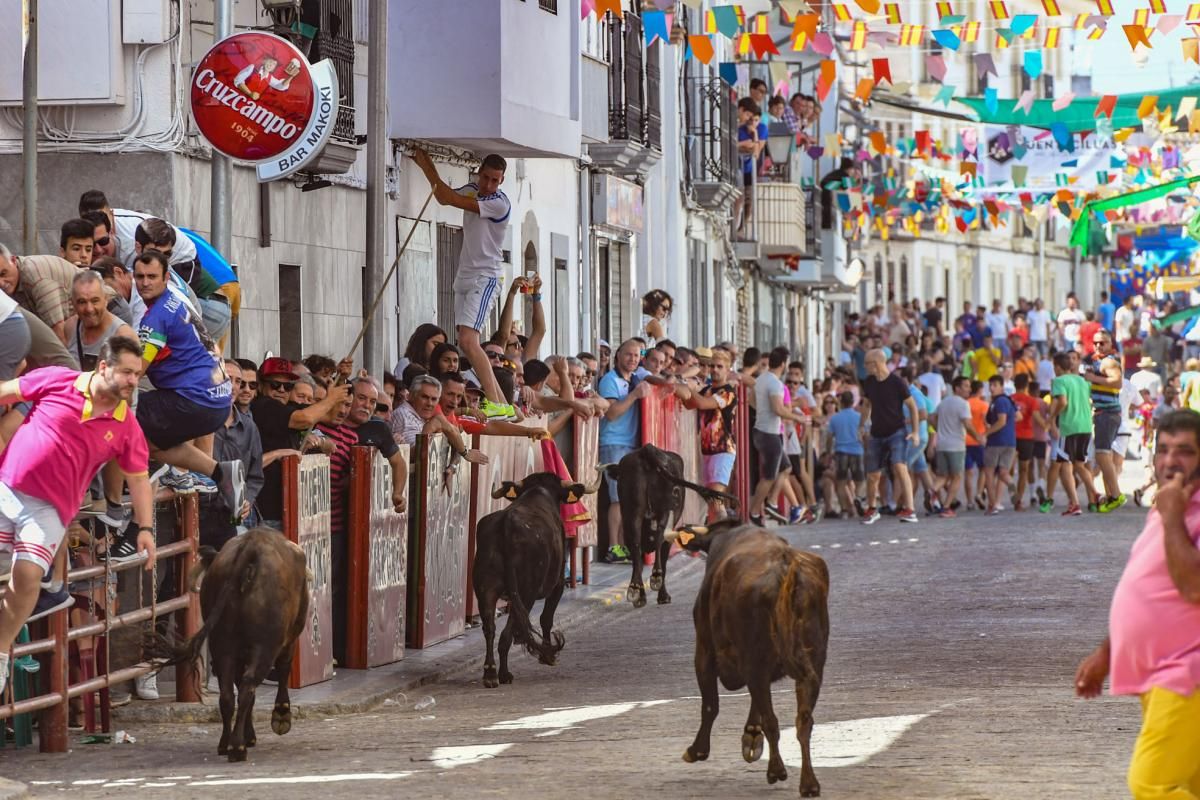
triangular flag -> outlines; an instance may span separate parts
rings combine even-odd
[[[1058,1],[1059,0],[1042,0],[1042,3],[1046,16],[1051,17],[1056,17],[1061,15],[1060,7]]]
[[[976,175],[978,166],[977,162],[965,161],[960,163],[960,175],[968,175],[972,177]]]
[[[1181,98],[1179,108],[1175,119],[1190,118],[1191,113],[1195,110],[1197,103],[1197,98],[1193,96]]]
[[[799,15],[808,7],[805,0],[779,0],[779,5],[783,10],[789,19],[793,20]],[[702,4],[702,0],[694,0],[698,7]]]
[[[999,77],[991,54],[986,52],[973,54],[977,74],[981,76],[989,74]]]
[[[890,85],[892,81],[889,58],[873,58],[872,62],[874,77],[876,84],[886,79]]]
[[[927,54],[925,60],[926,70],[932,79],[941,82],[944,78],[947,71],[947,67],[944,57],[940,54]]]
[[[883,4],[887,23],[894,25],[902,23],[900,7],[898,2],[887,2]]]
[[[709,64],[714,54],[714,46],[710,35],[689,35],[688,42],[691,54],[703,64]]]
[[[1181,40],[1184,61],[1191,61],[1200,64],[1200,38],[1186,38]]]
[[[620,18],[624,17],[621,5],[621,0],[594,0],[594,7],[597,18],[602,18],[606,12],[611,12],[615,17]]]
[[[753,33],[749,35],[751,46],[754,51],[756,56],[760,59],[769,54],[780,54],[780,52],[769,34]]]
[[[720,78],[726,83],[732,86],[736,86],[738,78],[737,62],[720,62],[718,69]]]
[[[1013,165],[1011,169],[1012,179],[1014,186],[1021,186],[1025,185],[1028,171],[1028,167],[1023,165]]]
[[[669,42],[670,36],[665,11],[645,11],[642,16],[644,40],[647,45],[654,43],[655,39],[660,38],[665,42]]]
[[[876,14],[879,10],[881,5],[880,0],[855,0],[858,5],[866,12],[869,14]]]
[[[1050,130],[1058,146],[1060,151],[1071,152],[1075,151],[1074,136],[1064,122],[1052,122]]]
[[[1131,49],[1135,49],[1138,44],[1141,44],[1148,48],[1153,48],[1147,37],[1146,30],[1144,26],[1136,24],[1127,24],[1121,26],[1129,42]]]
[[[817,97],[823,102],[836,81],[836,61],[826,59],[821,62],[820,71],[821,73],[816,86]]]
[[[738,18],[738,7],[734,6],[719,6],[711,9],[711,13],[716,24],[717,31],[728,38],[732,39],[738,34],[740,27],[740,22]]]
[[[1094,115],[1096,117],[1103,115],[1111,119],[1114,111],[1117,98],[1115,95],[1103,95],[1097,105]]]
[[[1037,50],[1031,50],[1023,52],[1023,65],[1024,71],[1028,74],[1031,79],[1035,80],[1042,74],[1043,64],[1041,51]]]
[[[684,4],[690,7],[698,10],[702,9],[703,0],[681,0]],[[792,2],[792,0],[781,0],[781,5],[786,2]],[[801,2],[804,0],[800,0]]]
[[[1182,20],[1182,15],[1172,14],[1170,15],[1164,15],[1159,18],[1156,24],[1156,28],[1161,34],[1165,35],[1169,34],[1178,27]]]
[[[1062,111],[1068,107],[1075,98],[1075,93],[1068,91],[1054,100],[1052,104],[1052,109],[1057,112]]]
[[[1018,109],[1022,110],[1027,114],[1031,113],[1034,98],[1034,94],[1032,90],[1025,90],[1021,95],[1014,107],[1014,112]]]
[[[936,29],[931,31],[931,35],[938,44],[947,49],[954,51],[958,50],[961,42],[959,37],[954,31],[947,29]]]
[[[886,137],[882,131],[872,131],[867,134],[869,140],[872,146],[875,150],[877,154],[882,155],[886,153],[887,149]]]
[[[772,81],[776,86],[788,83],[790,77],[788,64],[780,61],[770,61],[768,65],[770,72]]]
[[[953,100],[954,92],[956,87],[953,85],[943,85],[932,102],[942,102],[947,108]]]
[[[792,34],[793,39],[801,35],[807,36],[810,39],[816,35],[820,19],[818,15],[814,14],[802,14],[795,17]]]
[[[1024,33],[1037,23],[1037,14],[1020,14],[1013,17],[1010,23],[1010,27],[1015,34],[1020,35]]]
[[[811,41],[811,47],[813,51],[823,56],[829,56],[834,51],[834,43],[832,38],[828,32],[821,32],[814,36]]]
[[[594,0],[581,0],[580,9],[580,19],[586,19],[594,10]]]
[[[1140,121],[1156,111],[1158,97],[1154,95],[1145,95],[1142,99],[1137,111],[1137,117]]]
[[[988,111],[993,114],[998,110],[998,92],[996,88],[992,87],[985,88],[985,105]]]
[[[859,81],[854,97],[865,103],[869,101],[875,83],[872,78],[864,78]]]

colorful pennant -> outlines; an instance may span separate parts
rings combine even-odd
[[[890,63],[888,58],[874,58],[872,61],[874,80],[876,84],[884,80],[891,84],[893,83],[890,68]]]

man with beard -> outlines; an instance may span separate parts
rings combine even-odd
[[[100,467],[114,459],[128,482],[138,531],[137,548],[148,555],[146,570],[154,565],[153,499],[148,474],[148,452],[145,438],[129,405],[143,368],[141,344],[129,337],[114,336],[101,349],[96,371],[80,373],[56,366],[30,372],[18,378],[0,383],[0,404],[30,402],[31,412],[0,457],[0,550],[14,551],[12,578],[0,601],[0,693],[7,682],[10,649],[19,630],[31,616],[40,617],[73,603],[60,577],[51,576],[51,567],[68,525],[77,514],[82,496]]]

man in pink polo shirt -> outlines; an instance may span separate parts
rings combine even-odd
[[[1160,488],[1142,533],[1135,542],[1111,603],[1108,638],[1080,665],[1076,677],[1076,693],[1085,698],[1099,695],[1108,676],[1111,694],[1139,695],[1144,719],[1129,767],[1128,786],[1135,800],[1200,800],[1200,414],[1183,408],[1164,415],[1156,428],[1155,472]]]
[[[148,453],[145,439],[128,404],[142,371],[142,347],[137,340],[115,335],[100,348],[96,372],[79,373],[61,367],[46,367],[0,384],[0,404],[27,402],[32,404],[26,420],[0,455],[0,551],[15,551],[11,580],[0,599],[0,694],[7,681],[10,649],[17,634],[33,611],[35,618],[72,604],[61,580],[53,577],[52,565],[68,524],[77,516],[82,496],[101,466],[114,459],[128,481],[138,528],[138,550],[147,554],[146,570],[154,565],[153,498],[147,471]]]

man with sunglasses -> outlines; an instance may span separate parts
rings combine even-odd
[[[1093,332],[1094,353],[1087,358],[1082,376],[1090,385],[1093,419],[1095,458],[1102,476],[1106,497],[1101,500],[1099,510],[1103,513],[1112,512],[1126,503],[1126,496],[1120,491],[1117,471],[1113,456],[1113,445],[1121,425],[1120,393],[1123,381],[1123,373],[1120,363],[1116,357],[1111,334],[1101,328]]]
[[[92,264],[102,258],[108,257],[115,258],[117,253],[116,238],[111,235],[111,222],[108,216],[98,211],[91,211],[80,215],[81,219],[91,224],[93,229],[91,254]]]

